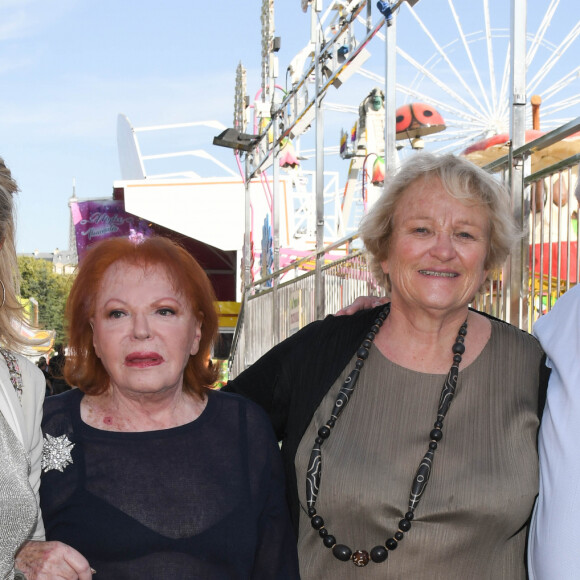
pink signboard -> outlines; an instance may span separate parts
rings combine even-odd
[[[111,200],[109,201],[84,201],[71,204],[71,209],[75,231],[78,258],[80,263],[87,249],[95,243],[102,240],[115,237],[130,237],[137,241],[144,237],[148,237],[153,234],[146,221],[125,212],[123,202]]]

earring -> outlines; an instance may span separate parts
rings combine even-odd
[[[4,283],[0,279],[0,284],[2,287],[2,301],[0,305],[0,309],[5,303],[6,295],[6,291]]]

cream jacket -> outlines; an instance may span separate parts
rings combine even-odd
[[[41,470],[41,462],[43,439],[41,429],[42,410],[45,393],[45,379],[43,373],[32,363],[22,356],[15,353],[22,376],[23,390],[21,403],[10,380],[9,372],[4,357],[0,356],[0,410],[28,453],[30,464],[29,480],[38,502]],[[36,528],[30,539],[39,540],[44,540],[45,536],[44,527],[39,507],[39,514]]]

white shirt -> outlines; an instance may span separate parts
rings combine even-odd
[[[530,528],[528,561],[530,580],[578,580],[580,576],[580,284],[559,298],[550,312],[539,319],[534,326],[534,332],[546,352],[548,365],[552,370],[549,382],[547,397],[539,434],[540,485],[539,494],[533,514]]]

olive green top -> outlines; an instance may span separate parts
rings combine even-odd
[[[301,579],[351,580],[355,578],[432,580],[456,578],[525,579],[524,553],[528,519],[538,490],[536,435],[538,427],[537,398],[542,350],[534,338],[512,326],[492,320],[492,336],[477,359],[459,373],[458,387],[443,426],[443,437],[436,452],[430,481],[416,512],[411,529],[385,562],[358,568],[351,562],[338,561],[313,529],[303,508],[300,515],[299,545]],[[407,508],[411,482],[428,445],[445,376],[415,372],[391,363],[373,346],[352,397],[322,449],[322,477],[316,509],[338,544],[345,544],[353,550],[370,550],[393,536]],[[327,421],[342,383],[354,366],[355,356],[324,398],[302,440],[295,459],[301,506],[305,506],[305,473],[316,432]]]

